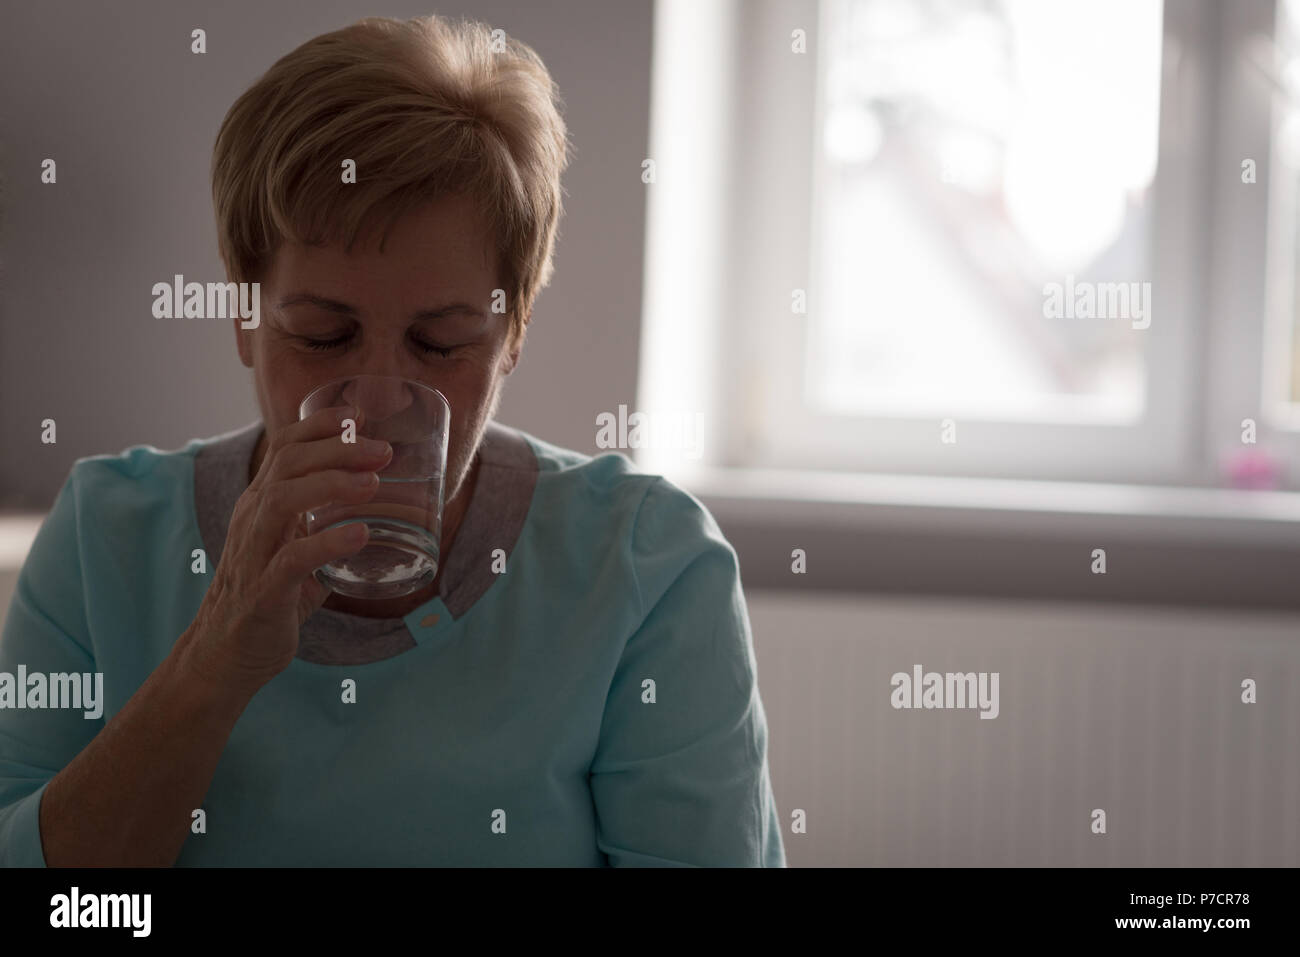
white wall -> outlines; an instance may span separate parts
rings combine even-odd
[[[178,273],[200,281],[224,279],[217,253],[209,176],[212,147],[222,119],[234,100],[279,57],[311,37],[370,15],[409,17],[436,12],[417,0],[393,0],[378,10],[366,0],[233,0],[219,4],[186,0],[145,0],[127,6],[47,0],[7,6],[0,18],[0,170],[4,229],[0,241],[0,404],[0,506],[47,509],[76,458],[142,443],[174,449],[193,437],[216,435],[258,416],[250,372],[239,363],[231,323],[153,319],[151,286]],[[479,18],[534,46],[558,83],[576,151],[564,180],[567,209],[560,226],[554,283],[538,299],[522,363],[508,381],[498,418],[562,446],[595,452],[595,414],[635,402],[646,187],[639,178],[648,143],[652,2],[476,0],[437,4],[438,14]],[[40,444],[40,421],[49,416],[57,421],[57,445]],[[40,183],[41,163],[48,156],[58,163],[58,183]],[[190,53],[190,31],[207,30],[207,54]]]

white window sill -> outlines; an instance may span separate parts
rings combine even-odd
[[[1219,489],[891,475],[704,468],[672,472],[668,477],[703,501],[739,554],[745,583],[750,588],[962,595],[1025,599],[1073,599],[1300,610],[1300,493]],[[806,550],[807,573],[792,573],[792,549]],[[1093,574],[1093,551],[1106,550],[1107,573]]]
[[[774,517],[774,513],[814,522],[830,521],[867,530],[880,523],[955,529],[990,529],[1029,534],[1051,534],[1085,527],[1104,533],[1119,531],[1125,536],[1176,540],[1195,539],[1250,544],[1295,544],[1300,536],[1300,493],[1288,492],[1092,483],[719,468],[677,473],[670,477],[724,514],[739,520]]]

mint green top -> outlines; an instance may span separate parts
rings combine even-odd
[[[766,722],[736,555],[703,505],[664,478],[642,473],[621,453],[588,457],[491,422],[472,503],[451,550],[439,595],[401,619],[373,619],[322,609],[302,627],[299,657],[256,694],[232,731],[204,800],[206,833],[190,833],[176,862],[181,865],[322,866],[786,866],[777,810],[768,774]],[[37,815],[45,785],[113,719],[192,622],[214,574],[234,501],[247,485],[249,459],[262,423],[168,452],[144,445],[76,461],[21,570],[0,640],[0,674],[14,675],[0,707],[0,865],[45,866]],[[89,718],[83,708],[31,707],[37,699],[15,683],[21,665],[28,675],[102,673],[102,715]],[[192,571],[196,548],[206,549],[208,568]],[[355,703],[345,702],[344,679],[355,681]]]

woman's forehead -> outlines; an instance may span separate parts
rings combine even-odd
[[[356,243],[349,249],[341,241],[312,244],[288,241],[278,249],[267,275],[267,285],[276,289],[280,301],[294,296],[328,298],[347,302],[341,291],[369,298],[422,299],[430,304],[421,308],[441,309],[461,301],[473,309],[485,309],[500,281],[495,251],[482,233],[436,228],[436,221],[413,221],[419,229],[400,224],[380,247],[378,242]]]

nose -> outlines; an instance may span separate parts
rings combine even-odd
[[[361,410],[367,419],[373,422],[380,422],[410,407],[415,401],[412,391],[413,387],[398,378],[368,374],[358,376],[345,385],[343,402]]]

